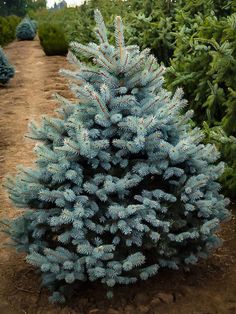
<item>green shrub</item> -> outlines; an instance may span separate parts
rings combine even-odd
[[[66,55],[68,50],[68,44],[63,30],[63,26],[59,24],[45,24],[47,23],[40,25],[39,30],[39,37],[41,45],[46,55]]]
[[[15,34],[17,25],[19,24],[21,19],[20,18],[16,16],[2,17],[0,15],[0,45],[2,46],[14,40],[15,38]]]
[[[205,139],[206,143],[209,142],[215,144],[219,151],[220,151],[224,161],[226,162],[226,167],[224,172],[220,179],[220,180],[223,185],[224,191],[226,194],[230,195],[232,199],[236,199],[236,170],[235,172],[236,166],[236,138],[233,136],[227,136],[226,132],[219,126],[217,126],[210,128],[208,124],[205,121],[203,124],[203,128],[205,135]]]
[[[34,39],[36,35],[36,31],[35,30],[30,19],[26,18],[17,26],[16,33],[16,38],[19,40],[32,40]]]
[[[226,136],[232,137],[236,137],[236,108],[235,104],[236,94],[236,41],[235,37],[236,23],[236,15],[235,13],[228,16],[219,18],[212,12],[211,16],[206,16],[200,13],[191,18],[186,13],[181,15],[176,32],[176,45],[173,59],[171,61],[171,65],[166,76],[169,88],[173,90],[180,86],[184,88],[185,95],[189,102],[190,106],[195,112],[194,119],[200,126],[204,120],[215,133],[215,127],[221,126],[225,132]],[[227,163],[228,167],[222,179],[224,187],[232,197],[235,197],[235,183],[236,165],[235,161],[236,157],[235,141],[230,140],[227,144],[221,143],[217,145],[221,152],[222,159]],[[214,142],[211,135],[209,141]],[[183,20],[185,25],[180,25]]]

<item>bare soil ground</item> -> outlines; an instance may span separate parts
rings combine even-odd
[[[223,226],[221,233],[225,241],[223,247],[216,252],[209,260],[203,261],[196,266],[191,268],[189,272],[181,270],[177,271],[162,270],[159,275],[147,281],[126,287],[117,287],[114,299],[106,300],[104,289],[98,284],[82,284],[76,296],[64,307],[47,304],[48,291],[40,289],[40,279],[31,266],[26,263],[22,254],[16,254],[13,250],[0,247],[0,314],[30,313],[40,313],[47,314],[51,313],[112,314],[126,313],[133,314],[139,313],[162,314],[213,314],[236,313],[236,225],[234,215],[231,221]],[[39,42],[36,40],[32,42],[15,42],[9,45],[5,50],[10,60],[15,67],[17,72],[14,78],[7,87],[0,87],[0,172],[1,180],[8,173],[15,173],[17,164],[31,165],[34,157],[32,150],[35,143],[24,138],[27,128],[28,121],[33,119],[39,121],[39,117],[43,114],[52,114],[57,105],[51,97],[52,93],[57,91],[64,96],[71,97],[65,79],[58,75],[59,68],[68,67],[64,57],[46,57],[40,47]],[[0,218],[7,217],[13,217],[18,214],[9,201],[6,192],[0,187]],[[0,238],[1,244],[6,240],[6,236],[1,233]]]

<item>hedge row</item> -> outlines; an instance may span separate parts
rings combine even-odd
[[[2,17],[0,15],[0,45],[2,46],[14,40],[15,38],[15,34],[17,25],[19,24],[21,20],[20,18],[16,16]]]
[[[39,37],[41,45],[46,55],[66,55],[68,51],[68,42],[67,42],[65,34],[63,30],[63,26],[61,24],[57,23],[43,23],[42,25],[41,23],[38,32]]]

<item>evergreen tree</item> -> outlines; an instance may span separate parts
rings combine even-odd
[[[45,8],[46,10],[47,1],[45,0],[27,0],[27,12],[37,11]]]
[[[159,62],[169,65],[170,59],[172,57],[174,48],[174,41],[175,39],[173,35],[174,19],[175,14],[174,13],[176,2],[168,0],[147,0],[142,2],[138,1],[143,5],[138,9],[133,9],[133,5],[130,13],[125,17],[125,21],[127,24],[127,30],[126,34],[129,44],[137,43],[143,49],[148,47],[155,56]]]
[[[13,67],[10,64],[2,48],[0,46],[0,84],[5,84],[13,77],[15,72]]]
[[[24,16],[26,12],[27,2],[27,0],[0,0],[0,6],[1,12],[0,10],[1,15],[5,16],[9,15],[13,15]]]
[[[71,44],[72,51],[92,58],[94,66],[83,65],[70,53],[69,60],[79,67],[75,72],[64,70],[63,74],[69,76],[74,81],[70,87],[80,102],[73,104],[58,95],[56,96],[62,106],[59,110],[61,117],[50,118],[45,116],[40,127],[31,122],[29,138],[43,142],[35,148],[37,156],[37,168],[23,168],[16,177],[9,177],[6,183],[11,199],[17,207],[25,209],[23,214],[12,221],[8,221],[9,227],[8,231],[17,248],[27,253],[27,261],[42,271],[42,283],[52,291],[51,302],[64,302],[67,292],[79,281],[100,281],[111,289],[116,284],[130,284],[140,279],[144,280],[156,274],[161,266],[176,269],[182,265],[195,264],[200,258],[208,256],[211,251],[219,245],[221,241],[215,232],[219,229],[220,223],[228,218],[229,213],[225,207],[228,202],[219,191],[221,186],[215,181],[223,171],[223,163],[217,163],[218,153],[214,146],[202,144],[203,134],[198,128],[192,128],[189,122],[193,111],[181,113],[186,104],[180,88],[172,95],[162,87],[164,67],[160,67],[148,49],[141,52],[138,46],[125,46],[122,22],[119,16],[115,21],[115,32],[116,46],[109,45],[105,26],[101,14],[96,10],[95,17],[97,24],[96,34],[100,44],[91,43],[86,46],[75,42]]]
[[[31,11],[35,11],[44,8],[46,8],[46,0],[0,0],[0,15],[5,16],[14,15],[21,16],[25,16],[25,15],[29,10]]]
[[[29,19],[29,23],[30,22],[33,29],[36,34],[37,32],[38,25],[36,20],[33,20]]]
[[[17,26],[16,33],[16,38],[19,40],[33,40],[35,38],[36,34],[36,29],[34,27],[36,26],[32,26],[32,22],[27,18],[23,19],[25,20],[20,21],[22,22]]]
[[[176,23],[175,36],[176,38],[174,56],[171,61],[171,66],[168,70],[167,75],[167,86],[174,91],[178,86],[182,86],[187,99],[195,113],[194,119],[200,126],[205,120],[211,128],[221,125],[228,136],[236,136],[236,108],[235,104],[236,90],[236,41],[235,37],[236,21],[236,14],[234,13],[226,17],[223,8],[221,13],[223,16],[216,17],[220,12],[218,2],[195,0],[195,6],[190,6],[189,2],[182,8],[180,7],[176,16]],[[222,178],[225,188],[232,197],[236,197],[235,183],[236,173],[235,162],[236,156],[234,140],[228,142],[226,150],[222,146],[220,140],[218,144],[221,149],[222,157],[227,163],[229,167]],[[224,5],[225,10],[235,12],[230,6],[230,0],[228,6]]]
[[[227,166],[223,174],[220,179],[222,183],[226,193],[229,194],[234,200],[236,197],[236,137],[228,136],[221,126],[217,126],[210,128],[205,121],[203,124],[204,125],[205,141],[207,142],[214,143],[221,153],[227,163]]]
[[[53,23],[44,23],[46,24],[41,24],[39,30],[38,34],[39,34],[40,43],[46,55],[66,55],[68,51],[68,43],[62,30],[62,25]]]
[[[0,46],[3,46],[8,43],[14,40],[15,38],[16,28],[17,26],[20,22],[20,18],[15,16],[5,17],[1,17],[0,15]]]

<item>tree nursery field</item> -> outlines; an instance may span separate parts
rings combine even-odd
[[[91,0],[76,8],[60,8],[66,4],[62,1],[51,10],[46,9],[46,1],[42,0],[0,1],[0,106],[0,313],[7,314],[30,313],[95,314],[236,314],[236,172],[236,36],[236,1],[186,0],[173,1],[165,0],[126,1]]]

